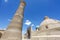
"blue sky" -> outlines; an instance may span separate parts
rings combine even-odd
[[[48,16],[54,19],[57,19],[60,20],[60,0],[24,0],[26,2],[26,6],[24,11],[23,30],[26,30],[26,29],[28,26],[33,24],[33,28],[35,30],[36,26],[40,25],[41,21],[43,21],[44,18],[44,16]],[[17,9],[20,2],[20,0],[0,0],[0,29],[4,29],[4,28],[7,28],[8,24],[10,23],[10,21],[15,13],[16,9]],[[28,22],[30,22],[30,24],[28,25],[25,24],[25,22],[28,20]],[[23,32],[24,32],[24,31]]]

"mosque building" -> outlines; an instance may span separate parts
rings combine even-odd
[[[60,40],[60,21],[58,20],[53,19],[46,16],[45,17],[43,21],[40,23],[40,27],[39,28],[36,28],[36,30],[35,31],[32,31],[32,28],[31,27],[29,27],[29,30],[27,30],[26,34],[24,35],[24,40],[26,39],[30,39],[30,40]],[[28,32],[29,31],[29,32]]]

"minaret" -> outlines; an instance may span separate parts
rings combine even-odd
[[[23,15],[24,11],[25,3],[24,1],[21,1],[19,6],[12,20],[8,26],[7,30],[5,32],[2,36],[1,40],[22,40],[22,26],[24,14]]]

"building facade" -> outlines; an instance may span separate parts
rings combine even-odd
[[[60,21],[59,20],[55,20],[50,18],[46,16],[45,17],[43,21],[42,21],[39,28],[35,28],[37,29],[34,31],[30,30],[30,38],[27,38],[29,37],[25,35],[24,37],[26,37],[24,39],[28,40],[26,39],[33,40],[60,40]],[[28,34],[28,33],[29,32],[25,33]]]

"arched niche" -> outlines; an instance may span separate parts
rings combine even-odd
[[[2,34],[0,31],[0,39],[2,35]]]

